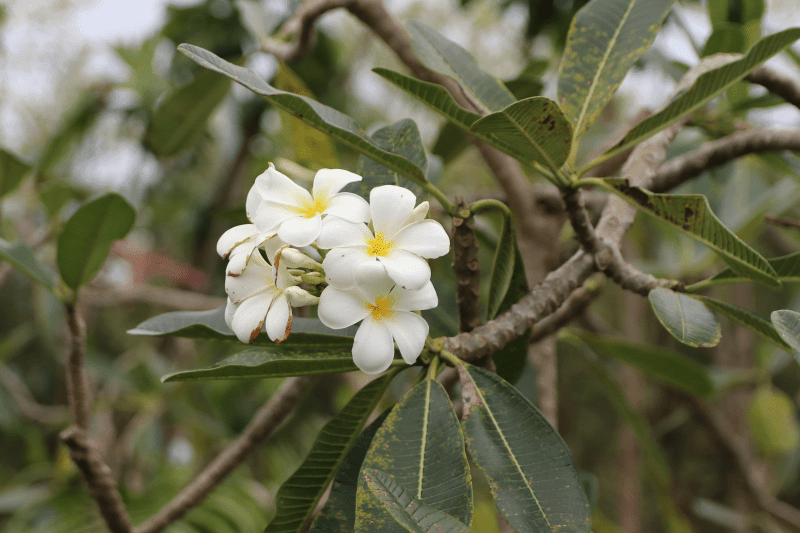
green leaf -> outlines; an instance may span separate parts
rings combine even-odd
[[[783,340],[770,322],[765,318],[757,314],[719,300],[703,296],[697,295],[693,297],[703,302],[705,306],[726,316],[734,322],[752,331],[766,340],[785,350],[790,350],[790,346]]]
[[[147,147],[158,157],[169,157],[188,149],[204,130],[210,116],[228,95],[231,80],[220,77],[209,71],[199,71],[191,82],[169,94],[155,112],[147,127],[144,141]]]
[[[560,436],[538,410],[514,388],[495,374],[471,365],[459,364],[458,368],[461,378],[464,407],[463,423],[467,437],[467,446],[474,461],[487,478],[498,510],[514,529],[522,533],[548,533],[552,531],[589,532],[591,526],[588,501],[577,472],[569,449]]]
[[[434,30],[418,21],[409,21],[406,25],[412,45],[417,56],[424,65],[431,69],[454,79],[481,105],[489,112],[498,111],[516,102],[514,97],[502,82],[480,69],[475,60],[464,48],[444,37]]]
[[[776,277],[782,282],[791,282],[795,283],[800,282],[800,252],[766,260],[776,273]],[[686,287],[686,292],[695,292],[711,286],[736,283],[750,282],[753,280],[743,276],[729,268],[722,271],[710,278]]]
[[[472,522],[472,490],[462,431],[454,413],[448,396],[441,384],[434,380],[426,379],[411,390],[392,411],[376,434],[362,466],[362,473],[369,469],[380,469],[393,477],[426,505],[451,515],[467,524]],[[368,488],[365,480],[360,478],[356,506],[356,531],[403,531]]]
[[[87,198],[83,191],[69,184],[57,181],[54,181],[43,186],[39,191],[40,198],[50,218],[56,218],[61,209],[67,202],[74,201],[82,201]]]
[[[73,289],[77,289],[89,281],[102,266],[114,241],[123,238],[131,229],[135,220],[136,213],[132,206],[121,196],[115,193],[108,193],[85,202],[67,221],[57,241],[57,263],[60,274],[66,285]]]
[[[52,291],[56,291],[56,282],[54,274],[38,261],[35,256],[32,249],[22,242],[10,243],[0,238],[0,258],[4,259],[20,271],[45,287]]]
[[[542,80],[551,62],[546,59],[534,58],[529,60],[516,78],[504,82],[505,86],[511,91],[517,101],[534,96],[540,96],[544,88]]]
[[[543,97],[532,97],[515,103],[499,111],[483,117],[472,124],[470,131],[480,134],[494,144],[493,139],[501,141],[500,149],[505,151],[507,146],[514,152],[509,154],[527,163],[535,161],[555,170],[563,164],[569,156],[572,138],[572,127],[557,103]]]
[[[344,458],[334,479],[328,499],[318,515],[313,522],[309,533],[352,533],[355,528],[355,503],[362,464],[375,435],[390,412],[391,408],[386,410],[380,415],[361,433]]]
[[[771,321],[782,338],[791,348],[794,353],[796,359],[800,364],[800,313],[789,310],[774,311],[771,315]]]
[[[0,198],[14,190],[32,167],[30,164],[22,160],[12,153],[6,150],[0,148]]]
[[[383,127],[374,133],[371,137],[372,142],[377,146],[389,152],[397,154],[412,162],[427,175],[428,164],[418,127],[412,119],[403,119],[391,125]],[[425,194],[424,190],[418,185],[409,181],[391,170],[367,157],[360,156],[357,163],[355,172],[363,177],[362,181],[350,184],[342,190],[356,193],[368,200],[370,191],[377,186],[386,185],[397,185],[410,189],[415,195],[419,197]]]
[[[574,127],[574,133],[577,138],[591,125],[619,87],[628,71],[638,59],[651,45],[674,0],[592,0],[577,12],[570,27],[566,48],[559,71],[558,94],[565,113]]]
[[[165,313],[148,319],[126,333],[134,335],[159,336],[170,336],[241,343],[225,322],[225,306],[211,311],[182,311]],[[351,343],[358,326],[335,330],[326,327],[319,320],[297,317],[293,317],[291,334],[288,339],[278,345],[263,335],[259,336],[251,345],[262,346],[285,346],[329,343],[335,347],[346,346],[347,341]]]
[[[368,487],[372,494],[376,496],[398,524],[407,531],[414,533],[470,533],[469,527],[455,517],[426,505],[410,491],[398,484],[393,477],[383,472],[372,469],[368,469],[363,472],[363,476]]]
[[[607,151],[597,160],[589,164],[592,166],[619,153],[672,124],[685,115],[694,111],[718,96],[768,59],[786,48],[800,38],[800,28],[792,28],[763,38],[753,45],[746,55],[742,58],[700,75],[689,89],[681,93],[659,112],[645,119],[632,129],[615,145]]]
[[[342,143],[406,177],[413,182],[421,184],[426,181],[424,171],[403,157],[386,151],[378,147],[369,139],[364,131],[348,116],[306,97],[275,89],[250,70],[227,62],[209,51],[187,44],[182,44],[177,49],[202,66],[227,76],[254,92],[262,96],[276,106],[331,136]]]
[[[620,339],[600,336],[582,331],[572,331],[576,336],[593,350],[606,356],[635,367],[651,378],[683,391],[702,397],[708,397],[713,393],[714,389],[713,383],[708,372],[704,366],[675,351],[655,346],[630,342]]]
[[[276,494],[276,514],[264,531],[268,533],[283,533],[300,532],[333,478],[350,447],[356,440],[361,430],[391,381],[397,373],[396,371],[373,380],[354,395],[337,416],[327,423],[319,433],[307,457],[300,466],[282,485]]]
[[[466,150],[471,144],[470,140],[463,130],[457,125],[449,121],[444,123],[439,131],[437,138],[431,151],[432,154],[441,157],[443,164],[447,164],[453,160]]]
[[[643,212],[674,227],[710,248],[725,259],[729,266],[736,269],[742,274],[773,288],[780,288],[781,284],[774,269],[769,262],[732,232],[720,221],[712,211],[706,197],[702,195],[688,195],[656,194],[641,188],[628,186],[626,180],[616,179],[589,179],[584,181],[593,183],[613,192]]]
[[[754,395],[747,412],[752,434],[756,443],[763,454],[769,457],[783,456],[795,451],[800,443],[800,427],[797,420],[797,412],[794,401],[782,391],[769,385],[759,387]]]
[[[727,24],[716,28],[706,42],[701,53],[701,57],[706,57],[718,53],[744,53],[748,46],[748,37],[743,27],[738,24]]]
[[[517,251],[515,233],[511,225],[511,220],[503,217],[500,237],[497,244],[490,278],[487,308],[487,321],[494,319],[500,311],[500,307],[509,290],[516,265]]]
[[[102,91],[85,96],[68,114],[54,134],[50,137],[39,159],[36,172],[38,177],[48,177],[58,162],[69,152],[71,147],[79,142],[94,124],[105,104],[105,95]]]
[[[695,347],[712,347],[717,345],[721,338],[721,328],[715,316],[704,304],[693,297],[664,288],[657,288],[650,291],[648,298],[658,319],[671,335],[684,344]]]

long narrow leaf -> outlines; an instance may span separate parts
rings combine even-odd
[[[800,251],[789,255],[774,258],[766,260],[775,271],[778,279],[782,282],[788,282],[795,283],[800,282]],[[741,275],[729,268],[728,268],[707,279],[686,287],[686,292],[694,292],[716,285],[749,282],[753,280]]]
[[[704,296],[696,295],[695,297],[705,304],[709,308],[726,316],[731,320],[748,329],[775,345],[785,350],[790,350],[790,346],[782,339],[770,321],[763,317],[757,314],[719,300]]]

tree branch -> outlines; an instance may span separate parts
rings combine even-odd
[[[299,61],[308,55],[316,44],[316,35],[314,31],[315,22],[326,12],[339,8],[346,7],[354,0],[318,0],[305,2],[300,5],[293,16],[284,24],[279,33],[293,36],[292,40],[287,43],[276,41],[262,43],[261,47],[262,51],[273,54],[282,61],[289,62]]]
[[[772,215],[765,215],[765,220],[775,225],[795,229],[800,229],[800,220],[795,219],[786,217],[780,217]]]
[[[86,346],[86,334],[84,321],[78,310],[71,304],[66,304],[67,321],[70,333],[70,347],[67,359],[66,378],[69,407],[76,425],[84,431],[88,430],[89,422],[88,389],[86,376],[84,370],[84,358]]]
[[[785,74],[767,66],[760,66],[745,77],[746,81],[764,86],[769,91],[783,98],[796,107],[800,108],[800,85],[796,81]]]
[[[312,378],[303,376],[287,379],[276,394],[259,410],[242,433],[226,448],[185,488],[169,503],[156,514],[135,529],[135,533],[157,533],[182,516],[199,503],[235,468],[242,463],[251,452],[283,422],[295,406],[303,391],[312,383]]]
[[[469,331],[482,324],[479,299],[480,291],[480,272],[478,266],[478,245],[475,233],[475,218],[466,207],[462,198],[457,204],[455,210],[456,214],[465,214],[465,217],[453,216],[453,262],[452,266],[456,281],[456,299],[459,316],[459,330],[463,332]]]
[[[70,415],[69,410],[66,406],[58,405],[54,406],[41,404],[37,402],[25,384],[16,373],[4,365],[0,367],[0,382],[9,392],[16,402],[22,415],[30,419],[43,424],[61,424],[66,422]]]

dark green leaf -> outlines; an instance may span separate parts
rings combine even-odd
[[[481,105],[489,112],[497,111],[510,105],[516,100],[502,82],[480,69],[475,60],[465,49],[418,21],[409,21],[406,25],[412,45],[417,56],[424,65],[433,70],[451,77],[455,80]]]
[[[709,247],[724,258],[730,266],[742,274],[771,287],[780,288],[781,284],[774,269],[769,262],[723,225],[712,211],[706,197],[702,195],[689,195],[655,194],[641,188],[628,186],[626,180],[614,179],[589,179],[589,181],[613,192],[634,206],[653,217],[669,224]]]
[[[501,110],[483,117],[472,124],[470,131],[480,134],[492,144],[494,139],[500,140],[502,144],[498,148],[505,151],[508,146],[514,152],[509,154],[527,163],[535,160],[551,169],[560,167],[569,157],[572,138],[572,127],[559,106],[553,101],[543,97],[533,97],[515,103]]]
[[[0,238],[0,258],[4,259],[20,271],[53,292],[56,288],[56,282],[55,277],[52,272],[39,262],[35,257],[33,251],[25,244],[21,242],[13,243],[9,243]]]
[[[53,219],[58,214],[63,206],[68,202],[74,200],[83,201],[87,196],[80,190],[69,184],[55,181],[44,186],[39,192],[41,200],[45,207],[49,216]]]
[[[114,241],[123,238],[132,228],[136,215],[135,210],[123,197],[115,193],[108,193],[85,202],[70,218],[58,238],[57,247],[57,263],[62,279],[71,289],[76,289],[88,282],[102,266]]]
[[[445,390],[437,381],[426,379],[411,390],[392,411],[374,438],[362,466],[362,471],[380,468],[412,491],[412,495],[428,506],[451,515],[467,524],[471,523],[472,511],[472,490],[462,431]],[[360,479],[356,506],[356,531],[403,531],[367,486],[365,480]]]
[[[445,122],[440,130],[431,152],[434,155],[441,157],[442,161],[445,165],[460,155],[466,149],[471,145],[470,140],[462,129],[452,122]]]
[[[390,412],[391,407],[377,417],[359,436],[345,457],[334,479],[328,499],[318,515],[313,522],[309,533],[352,533],[355,528],[355,505],[361,467],[373,438]]]
[[[410,491],[398,484],[393,477],[383,472],[372,469],[368,469],[363,472],[363,476],[370,491],[383,505],[399,525],[407,531],[414,533],[470,533],[469,527],[454,517],[448,514],[426,505]],[[374,531],[370,527],[368,531]]]
[[[782,282],[791,282],[795,283],[800,282],[800,251],[792,254],[775,258],[769,259],[768,262],[775,271],[778,279]],[[695,292],[714,285],[749,282],[752,280],[737,273],[733,270],[728,268],[708,279],[686,287],[686,292]]]
[[[191,82],[171,93],[156,110],[145,132],[145,143],[152,152],[160,157],[169,157],[189,148],[203,131],[210,116],[228,94],[230,87],[230,80],[219,76],[209,71],[199,71]]]
[[[28,163],[22,160],[12,153],[4,149],[0,149],[0,199],[4,196],[15,189],[20,182],[30,170],[33,167]]]
[[[710,309],[723,314],[736,323],[745,327],[770,342],[783,349],[788,351],[790,348],[782,339],[771,323],[765,318],[755,313],[712,298],[696,295],[695,297],[705,304]]]
[[[463,424],[467,435],[467,446],[474,461],[487,478],[498,510],[514,529],[520,533],[589,532],[591,527],[588,501],[577,472],[569,449],[563,440],[539,411],[510,385],[495,374],[471,365],[459,364],[464,406]]]
[[[796,358],[800,364],[800,313],[789,310],[774,311],[771,315],[771,320],[773,324],[783,340],[790,346]]]
[[[713,383],[706,368],[698,363],[675,351],[655,346],[630,342],[620,339],[600,336],[581,331],[572,332],[593,350],[604,355],[635,367],[650,377],[661,382],[694,395],[704,397],[710,396],[713,391]]]
[[[402,119],[394,124],[381,128],[371,136],[372,143],[384,150],[400,155],[413,163],[427,175],[428,164],[418,127],[412,119]],[[377,186],[386,185],[398,185],[409,189],[418,197],[424,195],[424,190],[419,186],[369,158],[360,155],[356,167],[356,173],[363,177],[362,181],[350,184],[342,190],[356,193],[368,200],[370,191]]]
[[[489,286],[487,309],[487,321],[491,320],[497,316],[500,306],[509,290],[516,264],[517,251],[515,233],[511,225],[511,220],[503,216],[501,232],[494,257]]]
[[[571,24],[559,72],[558,89],[559,100],[574,129],[574,133],[577,138],[591,125],[619,87],[628,71],[639,58],[651,45],[674,0],[592,0],[579,10]]]
[[[709,347],[716,346],[721,338],[721,328],[715,316],[704,304],[693,297],[664,288],[657,288],[650,291],[648,297],[658,319],[667,330],[671,334],[682,343],[696,347]]]
[[[800,38],[800,28],[792,28],[763,38],[753,45],[746,55],[742,58],[700,75],[691,87],[671,101],[664,109],[642,121],[624,136],[620,141],[589,166],[594,166],[601,160],[605,160],[619,153],[672,124],[685,115],[703,106],[739,81],[769,58],[780,52]]]
[[[748,46],[748,37],[745,32],[744,27],[738,24],[728,24],[716,28],[708,39],[702,51],[701,57],[706,57],[718,53],[744,53]]]
[[[378,147],[369,139],[364,131],[348,116],[309,98],[278,90],[268,84],[249,69],[231,64],[208,51],[188,44],[182,44],[177,49],[202,66],[225,75],[268,100],[276,106],[333,137],[342,143],[406,177],[413,182],[420,184],[426,181],[424,171],[403,157],[386,151]]]
[[[324,426],[318,435],[307,457],[297,470],[283,483],[276,495],[276,514],[266,528],[264,533],[288,533],[301,531],[330,483],[350,447],[354,442],[397,371],[380,377],[372,381],[355,394],[339,414]]]

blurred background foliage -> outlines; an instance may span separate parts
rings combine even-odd
[[[447,193],[472,199],[499,194],[490,173],[464,135],[390,87],[369,71],[378,66],[402,69],[383,44],[344,12],[324,16],[312,54],[292,65],[280,64],[258,48],[296,9],[296,0],[210,0],[138,7],[165,11],[151,31],[117,38],[85,39],[83,25],[65,23],[81,12],[125,2],[58,1],[11,2],[0,8],[0,156],[0,239],[26,242],[46,265],[54,262],[54,237],[80,202],[100,190],[117,190],[138,208],[135,230],[113,248],[110,260],[82,296],[90,343],[87,358],[94,394],[92,431],[113,471],[136,524],[173,497],[239,431],[279,384],[277,380],[162,384],[159,377],[174,370],[207,366],[229,355],[237,347],[182,339],[145,339],[124,333],[146,318],[172,309],[207,309],[224,304],[223,263],[215,253],[215,242],[226,228],[244,221],[244,196],[269,161],[301,183],[309,183],[314,170],[332,165],[354,170],[358,156],[218,75],[200,69],[174,49],[183,41],[203,47],[230,61],[249,66],[278,88],[311,96],[352,116],[370,132],[407,116],[418,122],[429,156],[432,174]],[[559,343],[559,428],[597,497],[594,531],[678,531],[660,503],[668,497],[697,531],[781,531],[744,504],[728,458],[721,454],[680,393],[566,341]],[[61,307],[50,293],[0,262],[0,532],[102,532],[102,522],[57,434],[68,422],[63,375],[66,333]],[[789,355],[723,320],[723,342],[714,349],[693,349],[677,343],[659,326],[644,300],[606,283],[600,297],[577,322],[583,328],[671,348],[708,367],[721,385],[739,386],[723,397],[734,427],[748,442],[775,494],[800,507],[800,440],[797,416],[800,368]],[[505,80],[515,96],[551,95],[570,19],[585,0],[463,0],[438,3],[406,0],[386,2],[399,19],[421,19],[472,51],[482,67]],[[589,154],[641,108],[658,106],[683,72],[703,54],[744,51],[758,37],[800,21],[793,0],[710,0],[681,3],[582,145]],[[201,505],[167,530],[173,532],[258,531],[272,514],[275,491],[301,462],[319,429],[364,382],[364,375],[341,375],[318,381],[294,416]],[[800,242],[798,231],[762,223],[765,214],[800,218],[800,161],[794,153],[754,155],[702,175],[679,191],[705,193],[722,220],[768,258],[795,252]],[[741,128],[745,121],[798,127],[797,111],[742,84],[697,116],[672,146],[672,156]],[[626,256],[647,272],[692,281],[714,272],[712,253],[651,220],[640,218],[629,234]],[[800,309],[797,289],[788,285],[780,295],[747,284],[714,288],[712,295],[767,316],[775,308]],[[432,264],[441,306],[427,314],[434,336],[458,332],[450,255]],[[664,456],[675,490],[666,495],[637,454],[637,443]],[[486,485],[477,481],[475,532],[500,531]],[[497,220],[479,219],[481,273],[488,275],[497,238]],[[529,366],[517,386],[535,399],[535,375]],[[797,54],[789,52],[776,65],[798,76]],[[577,247],[567,229],[561,237],[564,259]],[[630,431],[630,420],[645,420],[649,433]],[[389,392],[397,400],[403,393],[402,383]]]

